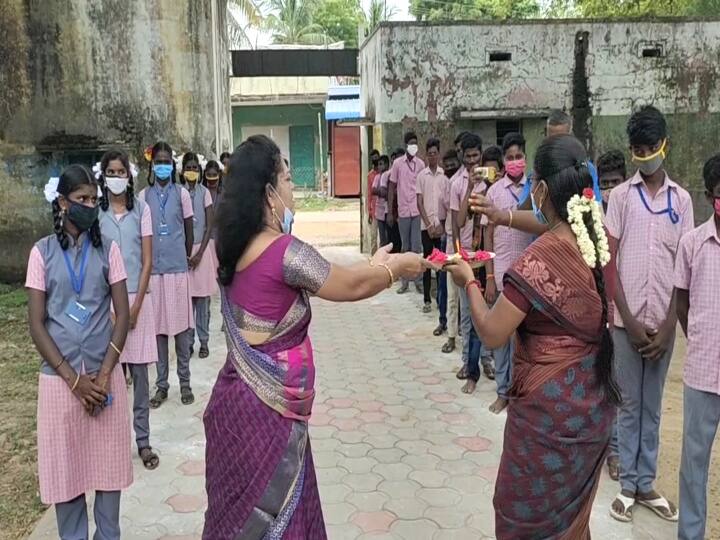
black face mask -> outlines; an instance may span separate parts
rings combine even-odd
[[[71,205],[68,211],[68,218],[82,233],[90,229],[98,218],[99,211],[97,206],[93,207],[89,207],[75,202],[71,202]]]
[[[459,166],[458,168],[454,168],[446,169],[444,171],[445,175],[449,178],[452,178],[456,173],[459,169]]]

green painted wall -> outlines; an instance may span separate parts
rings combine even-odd
[[[232,121],[233,125],[233,135],[236,146],[244,140],[242,133],[242,126],[313,126],[316,142],[315,163],[319,164],[322,158],[323,170],[327,172],[327,162],[328,142],[327,123],[324,118],[325,112],[324,106],[315,104],[301,104],[297,105],[281,105],[239,106],[233,107]],[[322,157],[320,153],[320,148],[318,144],[318,112],[322,119]]]

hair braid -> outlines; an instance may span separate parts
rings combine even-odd
[[[56,198],[52,203],[53,223],[54,231],[62,250],[66,250],[69,245],[69,240],[63,226],[63,213]]]
[[[126,207],[128,211],[132,211],[134,207],[134,179],[129,170],[128,173],[129,179],[126,191]]]

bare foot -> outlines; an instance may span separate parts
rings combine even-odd
[[[499,397],[490,405],[489,410],[493,413],[498,414],[504,410],[508,405],[508,400],[504,398]]]
[[[462,388],[461,391],[466,394],[470,394],[474,393],[475,390],[477,385],[476,381],[469,379],[468,378],[465,384]]]

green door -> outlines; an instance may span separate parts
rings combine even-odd
[[[289,126],[289,139],[290,165],[294,184],[300,188],[314,189],[316,182],[315,153],[314,126]]]

